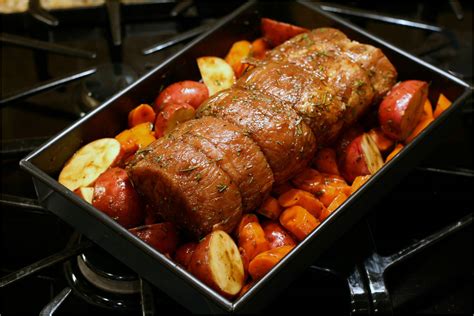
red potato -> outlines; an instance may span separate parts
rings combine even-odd
[[[228,234],[220,230],[216,230],[207,235],[197,246],[189,264],[189,271],[203,282],[220,293],[227,297],[232,297],[238,294],[244,285],[244,269],[242,259],[236,244]]]
[[[179,247],[178,248],[175,253],[175,261],[182,266],[187,269],[191,260],[195,250],[198,244],[194,242],[190,242],[184,244]]]
[[[283,246],[281,247],[275,248],[267,251],[260,254],[251,261],[249,265],[249,273],[255,281],[263,277],[284,257],[295,247],[293,246]]]
[[[196,110],[209,96],[209,91],[205,84],[195,81],[186,80],[180,82],[174,83],[165,88],[158,96],[155,100],[155,111],[158,112],[164,108],[168,104],[182,103],[186,103],[190,105]]]
[[[122,159],[123,153],[120,142],[112,138],[102,138],[87,144],[81,148],[67,161],[60,174],[57,181],[65,186],[70,190],[73,191],[81,187],[85,187],[92,186],[100,175],[109,168],[119,163]]]
[[[265,221],[261,224],[265,234],[265,237],[269,244],[271,249],[283,246],[296,246],[296,242],[291,236],[278,222],[272,221]]]
[[[377,146],[370,136],[366,132],[352,141],[347,148],[344,156],[340,160],[340,170],[346,180],[350,183],[358,176],[369,175],[374,173],[383,166],[383,160],[380,152]]]
[[[330,174],[340,175],[340,173],[337,164],[336,153],[334,149],[330,148],[321,148],[316,154],[313,160],[313,164],[318,171]]]
[[[157,250],[164,254],[172,255],[175,251],[179,241],[179,233],[175,225],[169,222],[160,223],[149,225],[142,226],[130,229],[129,231],[150,245]]]
[[[126,228],[131,228],[141,225],[144,219],[144,211],[140,201],[140,199],[131,182],[126,171],[120,168],[111,168],[101,174],[95,183],[94,190],[94,195],[92,203],[94,207],[95,207],[109,216]]]
[[[92,187],[82,187],[77,189],[73,192],[83,199],[89,203],[92,204],[92,201],[94,193],[94,188]]]
[[[368,133],[368,134],[372,139],[375,143],[381,153],[385,153],[389,151],[394,146],[395,142],[391,139],[385,136],[383,132],[380,128],[372,128]]]
[[[389,137],[397,141],[404,141],[413,131],[420,120],[423,113],[423,107],[428,95],[428,83],[423,81],[413,80],[408,80],[395,85],[389,93],[380,104],[378,113],[379,117],[379,121],[382,131]]]
[[[286,23],[277,21],[271,19],[265,18],[261,18],[261,28],[264,39],[269,43],[272,48],[279,45],[293,37],[299,34],[304,33],[309,31],[308,29]]]
[[[155,125],[155,137],[158,138],[168,134],[179,124],[194,118],[195,113],[195,109],[190,105],[186,103],[169,103],[159,112],[156,118]]]

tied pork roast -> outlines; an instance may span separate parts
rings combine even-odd
[[[243,214],[258,207],[268,195],[273,184],[286,181],[306,167],[316,151],[317,147],[329,144],[335,140],[342,130],[354,123],[372,104],[379,101],[395,83],[397,75],[396,70],[379,48],[349,40],[341,31],[331,28],[320,28],[298,35],[268,52],[266,58],[242,76],[232,88],[217,93],[202,104],[197,113],[197,118],[183,123],[168,135],[159,139],[140,152],[128,166],[128,171],[137,190],[161,217],[176,224],[198,238],[217,228],[231,233]]]

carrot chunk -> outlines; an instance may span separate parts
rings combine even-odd
[[[337,209],[347,198],[348,196],[343,192],[339,192],[339,194],[335,197],[331,203],[327,208],[327,210],[330,214],[331,213]]]
[[[254,280],[258,280],[264,276],[284,257],[293,249],[293,246],[284,246],[276,248],[264,252],[255,257],[249,264],[249,273]]]
[[[277,220],[279,217],[283,209],[280,206],[278,202],[275,198],[270,196],[266,199],[262,205],[257,211],[260,214],[270,219]]]
[[[442,94],[440,94],[437,103],[434,113],[434,118],[437,118],[453,103],[448,99]]]
[[[393,151],[388,155],[385,161],[386,162],[387,162],[394,158],[404,147],[401,143],[397,144]]]
[[[153,109],[150,105],[146,104],[141,104],[129,112],[128,119],[128,124],[129,128],[131,128],[143,123],[149,122],[150,123],[154,123],[156,115],[155,111]]]
[[[252,49],[251,53],[252,57],[253,57],[257,59],[262,59],[264,58],[266,53],[270,48],[267,42],[262,38],[258,38],[252,42]]]
[[[251,52],[252,44],[245,40],[241,40],[243,41],[238,41],[234,43],[225,58],[225,61],[233,68],[236,78],[240,77],[247,67],[247,65],[241,62],[243,59],[249,56]]]
[[[352,184],[351,189],[351,194],[358,190],[370,177],[370,175],[365,175],[367,176],[360,176],[356,177]]]
[[[291,233],[300,241],[302,240],[316,228],[320,223],[314,216],[302,207],[298,206],[293,206],[288,208],[282,213],[280,217],[280,221],[281,225],[285,228]]]
[[[265,237],[265,234],[261,226],[258,222],[250,222],[244,226],[239,234],[238,241],[238,246],[243,250],[243,254],[246,256],[249,261],[253,259],[256,255],[271,248],[269,244]]]
[[[324,206],[321,202],[310,193],[302,190],[296,189],[291,189],[279,197],[278,201],[281,206],[287,208],[291,206],[298,205],[304,208],[314,216],[314,217],[319,218],[321,212]]]

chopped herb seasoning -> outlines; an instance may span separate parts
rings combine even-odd
[[[225,191],[226,189],[227,191],[228,186],[224,184],[219,184],[218,186],[217,184],[217,189],[219,193],[221,193]]]
[[[162,161],[163,157],[163,155],[160,155],[155,158],[154,159],[155,162],[158,163]]]
[[[187,168],[179,170],[179,172],[189,172],[194,170],[198,168],[198,165],[193,165],[195,166],[191,166]]]
[[[278,145],[282,145],[282,142],[281,141],[277,141],[276,142]]]
[[[242,149],[240,148],[236,150],[237,156],[240,156],[242,151]]]
[[[222,84],[221,81],[220,81],[216,79],[215,81],[214,79],[215,84],[219,86],[223,85]]]
[[[201,173],[197,173],[194,178],[197,182],[201,182],[200,181],[202,178],[202,174]]]
[[[212,162],[218,162],[224,159],[222,157],[218,157],[220,158],[217,158],[211,161]]]
[[[254,180],[254,178],[252,175],[249,180],[249,184],[252,184]]]

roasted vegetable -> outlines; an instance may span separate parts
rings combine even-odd
[[[66,163],[59,175],[58,182],[73,191],[81,187],[85,187],[92,186],[99,176],[110,167],[115,165],[121,161],[123,154],[120,142],[112,138],[102,138],[89,143],[78,150]]]
[[[228,234],[220,230],[216,230],[207,235],[197,246],[192,256],[189,266],[189,271],[206,284],[225,296],[230,297],[237,295],[244,285],[244,270],[242,260],[237,247],[235,243]]]
[[[235,76],[233,68],[223,59],[218,57],[207,56],[209,57],[201,57],[197,59],[197,63],[204,83],[207,87],[209,92],[209,97],[220,91],[231,87],[235,82]]]
[[[321,148],[316,154],[314,160],[313,158],[313,163],[317,170],[324,173],[332,174],[336,175],[340,175],[337,163],[336,154],[335,150],[331,148]]]
[[[278,222],[274,221],[265,221],[262,223],[262,227],[265,234],[265,237],[268,242],[271,249],[283,246],[296,246],[296,242],[291,236]]]
[[[279,204],[283,207],[286,208],[296,205],[298,205],[304,208],[309,212],[316,218],[319,218],[321,212],[324,206],[316,197],[309,192],[297,189],[292,189],[281,195],[278,199]]]
[[[279,203],[278,202],[275,198],[270,196],[264,202],[257,210],[257,214],[258,213],[268,218],[273,220],[277,220],[283,210]]]
[[[249,273],[255,281],[256,280],[260,279],[264,276],[284,257],[293,249],[293,246],[284,246],[275,248],[262,253],[257,256],[250,262],[249,267]]]
[[[209,93],[208,89],[205,84],[196,81],[186,80],[171,84],[162,91],[155,100],[155,110],[157,113],[163,109],[166,105],[171,104],[178,104],[185,103],[190,105],[196,110],[202,103],[205,100],[209,97]]]
[[[446,109],[450,107],[451,103],[452,104],[450,100],[448,99],[441,93],[438,99],[435,110],[433,115],[435,119],[436,118],[439,117]]]
[[[252,45],[250,42],[244,40],[242,41],[238,41],[234,43],[225,58],[225,61],[231,66],[234,71],[236,78],[239,78],[248,66],[248,65],[242,62],[245,58],[249,57],[251,53]]]
[[[160,223],[149,225],[142,226],[130,229],[129,231],[159,251],[164,254],[172,255],[175,251],[177,247],[179,240],[179,233],[175,225],[169,222]]]
[[[379,120],[382,131],[389,137],[397,141],[403,141],[413,132],[423,113],[423,107],[428,95],[428,86],[427,82],[415,80],[408,80],[395,85],[386,97],[384,98],[379,107]]]
[[[266,18],[262,18],[261,23],[262,33],[265,40],[269,43],[272,48],[279,45],[291,38],[299,34],[310,31],[308,29],[286,23],[277,21],[270,19]]]
[[[152,107],[150,105],[146,104],[141,104],[129,112],[128,119],[128,124],[129,128],[131,128],[138,125],[144,123],[148,123],[146,122],[153,124],[155,120],[156,114]]]
[[[156,118],[155,125],[155,135],[157,139],[169,133],[179,124],[194,118],[195,113],[195,109],[190,105],[186,103],[167,103],[164,107],[158,114]]]
[[[302,207],[298,206],[293,206],[286,209],[281,215],[279,220],[280,220],[281,225],[285,228],[300,241],[304,239],[308,235],[320,224],[319,220],[312,215],[307,210]]]
[[[109,216],[126,228],[131,228],[141,225],[144,219],[144,210],[141,204],[140,199],[131,182],[126,171],[120,168],[110,168],[99,176],[94,186],[94,195],[92,203],[94,207],[95,207]]]
[[[390,154],[386,157],[385,162],[387,162],[394,158],[404,147],[403,145],[399,143],[396,146]]]
[[[194,242],[190,242],[180,245],[175,253],[175,261],[182,266],[187,269],[192,259],[192,257],[196,248],[198,244]]]

